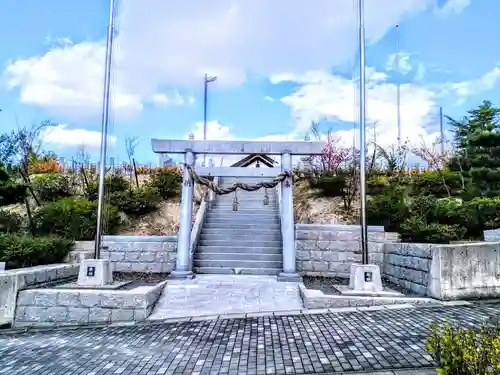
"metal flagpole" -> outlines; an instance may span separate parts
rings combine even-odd
[[[399,36],[399,25],[396,25],[396,57],[397,81],[397,120],[398,142],[398,146],[400,149],[401,145],[401,123],[400,100],[400,81],[399,77],[400,67],[399,68],[400,62],[400,56],[399,58],[400,53]]]
[[[443,109],[444,108],[440,107],[440,134],[441,140],[440,138],[441,148],[441,152],[443,156],[444,154],[444,141],[445,141],[444,137],[444,133],[443,116]]]
[[[368,264],[368,239],[366,215],[366,93],[365,60],[365,39],[364,16],[364,0],[359,0],[359,30],[360,62],[360,94],[359,98],[360,110],[360,205],[361,227],[362,259],[362,264]]]
[[[206,75],[205,73],[204,82],[204,129],[203,127],[204,132],[204,136],[203,140],[206,141],[207,137],[207,111],[208,91],[208,84],[217,80],[217,76],[208,77],[207,73]],[[203,163],[204,168],[206,165],[206,155],[204,154]]]
[[[102,117],[101,136],[100,158],[99,179],[98,198],[97,219],[97,224],[95,242],[95,259],[100,259],[101,242],[103,218],[104,198],[104,186],[106,169],[107,137],[109,118],[109,106],[110,98],[111,76],[112,52],[113,46],[114,22],[115,0],[110,0],[109,20],[108,24],[106,50],[103,101]]]

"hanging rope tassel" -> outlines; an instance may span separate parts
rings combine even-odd
[[[237,192],[235,189],[234,194],[232,205],[233,212],[234,211],[238,211],[238,206],[239,204],[238,199],[236,191]]]
[[[265,188],[265,193],[263,203],[265,205],[269,205],[269,198],[267,188]]]

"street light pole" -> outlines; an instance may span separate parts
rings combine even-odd
[[[205,73],[204,82],[204,129],[203,127],[204,133],[203,140],[206,141],[207,139],[207,112],[208,92],[208,84],[217,80],[217,76],[210,76],[210,77],[206,74]],[[203,166],[206,166],[206,155],[204,155],[203,162]]]
[[[360,68],[360,95],[359,99],[360,105],[360,186],[360,205],[361,227],[362,262],[362,264],[368,264],[368,237],[366,211],[366,87],[365,54],[365,39],[364,16],[364,0],[359,0],[359,16],[359,24]]]
[[[100,160],[99,171],[98,199],[97,216],[97,224],[95,240],[95,259],[100,259],[101,242],[103,218],[104,198],[104,187],[106,168],[107,140],[108,131],[109,115],[110,89],[111,87],[111,73],[114,26],[114,22],[115,0],[110,0],[109,20],[108,24],[106,50],[103,97],[102,121],[101,132]]]
[[[397,82],[397,121],[398,143],[398,148],[401,148],[402,144],[401,123],[401,95],[400,72],[400,54],[399,31],[399,25],[396,25],[396,60]]]

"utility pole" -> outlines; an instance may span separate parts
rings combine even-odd
[[[439,114],[440,118],[440,137],[441,149],[441,153],[443,156],[445,151],[444,146],[445,141],[444,134],[443,115],[443,108],[441,107],[439,108],[440,112]]]
[[[360,192],[360,205],[361,227],[362,260],[362,264],[369,264],[368,253],[368,237],[366,211],[366,81],[365,58],[365,38],[364,15],[364,0],[359,0],[359,25],[360,69],[359,97],[360,107]]]
[[[217,80],[217,76],[209,76],[205,73],[204,82],[204,135],[203,140],[206,141],[207,139],[207,112],[208,92],[208,84]],[[206,164],[206,155],[204,155],[203,161],[203,165],[205,168]]]
[[[99,170],[98,200],[97,215],[97,224],[95,242],[95,259],[100,259],[103,215],[104,197],[104,187],[106,168],[107,140],[109,119],[109,105],[110,99],[111,77],[112,54],[113,50],[114,22],[115,0],[110,0],[109,20],[108,24],[106,50],[105,69],[104,79],[103,102],[101,134],[100,159]]]
[[[401,136],[401,120],[400,103],[401,105],[400,96],[400,59],[399,54],[400,56],[399,35],[399,25],[396,25],[396,54],[397,88],[397,120],[398,142],[398,148],[401,148],[402,143]]]

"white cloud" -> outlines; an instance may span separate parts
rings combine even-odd
[[[158,0],[131,0],[121,2],[116,42],[114,90],[117,116],[127,111],[140,112],[144,100],[159,92],[160,86],[199,86],[204,72],[218,76],[217,86],[238,85],[245,81],[247,73],[268,75],[283,71],[300,72],[313,69],[325,69],[348,63],[355,52],[357,43],[357,20],[352,0],[316,0],[310,3],[299,0],[221,0],[215,3],[202,0],[175,3]],[[14,61],[7,67],[6,74],[11,87],[19,87],[23,102],[43,107],[59,113],[81,115],[99,110],[102,88],[104,49],[102,42],[86,42],[78,44],[60,44],[43,55]],[[425,9],[434,4],[435,0],[367,0],[365,8],[365,20],[368,43],[379,41],[387,31],[402,18]]]
[[[90,148],[96,148],[100,147],[101,141],[101,132],[88,130],[79,128],[70,128],[64,124],[58,124],[60,125],[50,126],[42,129],[41,136],[42,141],[49,146],[60,148],[68,148],[80,146],[84,146]],[[113,146],[116,142],[116,137],[112,136],[108,136],[108,143]]]
[[[448,0],[441,8],[437,10],[437,13],[443,16],[448,16],[454,14],[461,14],[465,9],[471,5],[471,0]]]
[[[43,55],[23,60],[16,60],[7,66],[4,74],[7,78],[9,88],[19,88],[21,102],[47,109],[56,114],[66,115],[80,119],[87,119],[99,117],[102,109],[104,74],[104,63],[105,47],[99,43],[88,42],[77,44],[73,44],[65,39],[64,45],[59,45]],[[112,78],[110,104],[116,118],[125,119],[130,119],[143,109],[143,103],[148,100],[163,105],[168,104],[181,105],[187,102],[193,104],[194,97],[183,97],[178,92],[174,92],[171,97],[161,93],[154,93],[150,96],[150,90],[134,83],[127,78],[123,70],[115,69]]]
[[[264,99],[264,100],[272,102],[276,100],[275,99],[269,96],[265,96]]]
[[[154,104],[158,106],[163,107],[171,105],[176,106],[180,106],[186,104],[194,104],[195,100],[194,96],[189,96],[185,97],[181,96],[179,92],[175,91],[173,94],[169,95],[162,93],[156,93],[151,96],[151,100]]]
[[[340,76],[318,71],[311,71],[301,75],[283,75],[272,77],[271,82],[276,83],[290,81],[301,84],[296,91],[280,100],[289,106],[296,121],[296,127],[294,131],[296,137],[307,132],[310,128],[311,121],[327,121],[358,122],[359,106],[357,84]],[[378,140],[381,145],[385,146],[397,143],[397,121],[396,86],[382,79],[376,71],[367,69],[367,98],[366,107],[368,124],[377,121]],[[435,93],[428,89],[410,84],[402,84],[401,89],[401,112],[402,138],[412,140],[436,136],[428,131],[435,117]],[[340,138],[343,146],[351,146],[353,141],[353,129],[336,131],[336,136]]]
[[[493,89],[500,80],[500,66],[496,66],[490,71],[486,73],[482,76],[476,79],[469,80],[458,82],[452,82],[442,85],[442,94],[447,95],[452,94],[458,96],[457,103],[459,104],[463,103],[467,99],[481,92]]]
[[[412,71],[412,66],[410,63],[410,55],[404,52],[399,52],[399,54],[392,54],[388,57],[387,66],[387,70],[391,71],[395,71],[403,75],[406,75]],[[399,57],[399,62],[398,59],[398,55]]]
[[[230,140],[234,138],[231,132],[230,126],[226,126],[221,124],[217,120],[213,121],[207,121],[207,140]],[[195,140],[203,140],[204,136],[204,122],[197,122],[193,127],[192,131]],[[186,139],[188,139],[189,134],[186,134]]]

